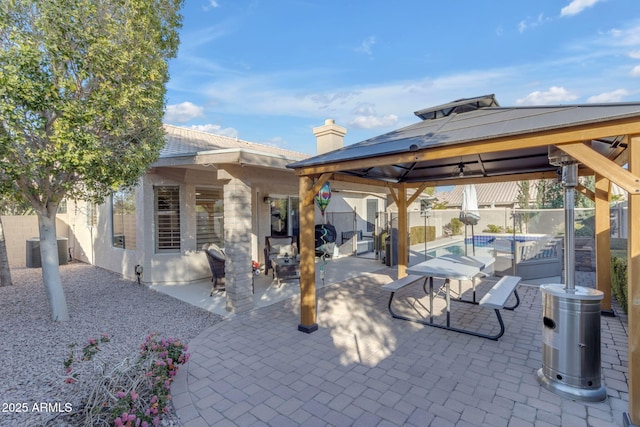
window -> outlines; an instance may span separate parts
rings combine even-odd
[[[366,199],[366,207],[367,225],[366,223],[367,232],[375,232],[375,226],[376,216],[378,212],[378,199]]]
[[[201,249],[204,243],[213,243],[222,248],[224,247],[224,197],[222,188],[196,188],[196,201],[195,205],[196,217],[196,225],[197,229],[196,234],[197,248]]]
[[[292,196],[271,196],[270,213],[271,211],[271,236],[285,236],[290,235],[297,236],[299,233],[299,198]]]
[[[154,187],[155,205],[156,252],[175,252],[180,250],[180,242],[181,238],[180,229],[180,217],[179,186],[161,186]]]
[[[112,195],[112,246],[124,249],[136,249],[136,217],[135,194],[135,190],[131,189],[123,189]]]
[[[67,201],[66,199],[62,199],[58,207],[57,214],[66,214],[67,212]]]
[[[86,207],[86,223],[87,227],[91,228],[96,226],[97,224],[97,208],[94,202],[87,202]]]

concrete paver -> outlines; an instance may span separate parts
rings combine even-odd
[[[184,426],[265,425],[282,426],[293,425],[318,426],[337,425],[392,426],[405,425],[460,426],[477,425],[622,425],[622,413],[627,407],[627,337],[624,317],[601,317],[603,377],[610,398],[601,403],[586,403],[560,397],[538,386],[535,375],[541,364],[541,296],[538,286],[520,285],[521,305],[514,312],[502,311],[507,331],[498,342],[391,318],[387,310],[388,294],[379,287],[391,279],[392,268],[378,272],[367,273],[318,290],[318,331],[308,334],[297,331],[299,320],[299,296],[248,312],[233,316],[207,329],[189,343],[191,360],[178,374],[171,389],[177,414]],[[496,323],[493,311],[471,306],[457,306],[452,311],[453,323],[486,330]],[[401,294],[400,309],[424,313],[424,298],[417,287]]]

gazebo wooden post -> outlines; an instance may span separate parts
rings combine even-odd
[[[629,193],[628,202],[628,216],[629,220],[628,229],[628,348],[629,367],[628,372],[629,396],[629,414],[633,425],[640,425],[640,301],[640,228],[633,221],[640,213],[640,194]],[[629,171],[636,176],[640,174],[640,134],[629,137],[629,154],[628,159]]]
[[[601,310],[604,315],[613,315],[611,304],[611,277],[610,270],[611,266],[610,255],[610,245],[611,241],[609,195],[611,181],[596,172],[595,177],[595,243],[596,277],[596,288],[604,293],[604,297],[601,303]]]
[[[313,191],[313,181],[311,177],[307,176],[301,176],[299,180],[300,220],[300,234],[299,238],[300,252],[300,323],[297,330],[307,333],[315,332],[318,328],[316,321],[316,294],[315,271],[315,219]]]
[[[406,277],[407,263],[409,250],[408,245],[409,243],[407,238],[408,234],[407,213],[407,188],[406,184],[402,183],[398,186],[397,206],[398,210],[398,234],[397,238],[398,244],[398,261],[397,272],[398,278]]]

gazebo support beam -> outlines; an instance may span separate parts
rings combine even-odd
[[[397,275],[399,279],[407,275],[406,271],[408,266],[408,243],[407,239],[408,233],[407,208],[407,188],[405,184],[398,184],[398,191],[397,205],[398,209],[398,235],[397,239],[398,243],[398,260]]]
[[[629,395],[629,412],[631,421],[635,425],[640,425],[640,293],[640,227],[634,226],[633,221],[640,213],[640,194],[629,193],[628,206],[628,303],[628,346],[629,366],[628,373]],[[633,135],[629,140],[629,172],[635,175],[640,173],[640,135]]]
[[[601,310],[604,315],[613,315],[611,304],[611,272],[610,245],[611,241],[609,197],[610,181],[600,174],[595,174],[595,195],[593,193],[595,205],[595,238],[596,282],[596,288],[604,293],[604,297],[601,303]]]
[[[300,234],[299,238],[300,250],[300,323],[297,330],[307,333],[315,332],[318,328],[316,316],[316,304],[315,261],[315,223],[314,198],[308,194],[313,194],[314,187],[312,178],[307,176],[302,176],[299,181],[300,219]]]
[[[614,162],[601,155],[595,150],[580,141],[576,143],[566,144],[557,147],[579,162],[600,173],[605,177],[614,182],[630,194],[640,194],[640,177],[637,175],[639,170],[633,171],[629,167],[629,171],[625,170]]]

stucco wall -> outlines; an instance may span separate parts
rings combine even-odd
[[[18,268],[26,266],[26,240],[31,238],[38,237],[39,233],[38,228],[38,220],[36,215],[25,215],[23,216],[2,216],[3,227],[8,255],[9,264],[11,268]],[[65,237],[70,238],[69,228],[66,221],[67,215],[59,215],[56,222],[56,228],[58,237]]]

